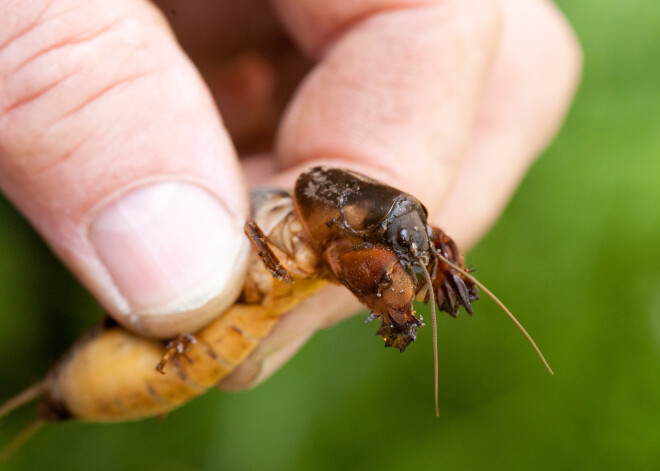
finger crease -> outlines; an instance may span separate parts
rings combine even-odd
[[[104,35],[113,29],[118,24],[123,20],[118,19],[111,23],[105,24],[102,28],[74,38],[63,38],[58,42],[56,42],[45,48],[41,49],[14,68],[10,74],[15,74],[23,68],[43,56],[49,53],[66,47],[89,42]]]
[[[48,84],[41,89],[27,96],[22,97],[12,103],[1,112],[0,115],[5,117],[17,109],[28,103],[32,102],[36,100],[43,95],[54,88],[58,85],[62,83],[62,81],[55,81],[49,84]]]
[[[65,162],[71,159],[75,155],[76,155],[79,149],[88,141],[91,136],[89,136],[80,139],[76,144],[72,144],[72,147],[65,153],[53,158],[49,160],[48,164],[40,167],[35,167],[32,172],[33,177],[38,177],[52,169],[58,167]]]
[[[112,83],[88,97],[76,106],[70,109],[58,118],[58,120],[63,120],[80,111],[84,108],[92,104],[102,97],[117,89],[130,83],[136,82],[138,80],[145,77],[150,76],[154,73],[155,69],[153,70],[149,70],[132,75]]]
[[[359,24],[372,19],[378,16],[399,11],[410,11],[423,8],[436,7],[441,4],[436,1],[421,1],[417,3],[401,5],[388,5],[374,8],[366,12],[359,13],[343,22],[331,30],[318,40],[316,46],[312,48],[313,54],[317,57],[323,56],[328,49],[330,49],[335,42],[349,31],[355,29]]]
[[[48,4],[45,4],[43,8],[39,13],[35,15],[33,20],[24,28],[14,35],[9,37],[6,41],[0,44],[0,51],[1,51],[7,48],[16,41],[28,34],[43,23],[42,19],[44,14],[47,10],[49,6]]]

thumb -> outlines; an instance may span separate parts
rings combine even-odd
[[[176,43],[158,11],[147,1],[85,2],[58,0],[51,2],[3,2],[0,6],[0,188],[43,236],[49,245],[119,322],[143,334],[163,337],[196,329],[234,301],[240,290],[248,247],[241,228],[249,207],[245,188],[233,148],[203,82]]]

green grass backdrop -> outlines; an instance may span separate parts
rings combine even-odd
[[[364,324],[361,316],[316,335],[290,363],[261,387],[237,395],[213,391],[167,417],[129,424],[104,425],[69,423],[47,427],[6,463],[6,469],[95,470],[136,469],[158,470],[265,469],[271,470],[398,469],[660,469],[660,93],[660,8],[656,0],[635,0],[614,2],[561,0],[560,5],[577,31],[585,52],[584,77],[577,99],[558,139],[532,169],[498,224],[467,258],[479,268],[479,278],[510,304],[544,351],[557,374],[550,377],[518,331],[490,301],[478,301],[474,318],[440,316],[440,419],[433,416],[431,334],[426,328],[405,355],[381,348],[374,324]],[[101,315],[101,311],[54,259],[4,199],[0,206],[0,401],[38,379],[75,337]],[[0,422],[0,441],[5,444],[32,416],[27,407]]]

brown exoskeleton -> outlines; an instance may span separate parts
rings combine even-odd
[[[317,167],[299,176],[294,191],[294,204],[311,249],[318,255],[320,266],[331,274],[332,279],[343,284],[372,311],[368,319],[382,319],[378,332],[385,340],[385,345],[397,348],[403,352],[415,338],[417,329],[422,323],[414,314],[412,301],[419,295],[426,301],[434,294],[441,309],[456,317],[461,304],[471,314],[471,303],[478,298],[476,284],[465,275],[457,273],[439,258],[439,253],[461,268],[465,264],[456,244],[440,230],[427,225],[427,210],[416,198],[399,190],[346,170]],[[268,244],[254,222],[247,222],[247,232],[266,265],[274,275],[286,278],[287,274],[277,259],[268,249]],[[432,280],[428,285],[426,274]]]
[[[471,314],[471,303],[478,298],[476,285],[468,276],[454,270],[441,259],[440,255],[462,268],[464,260],[455,243],[439,229],[428,225],[426,208],[413,196],[353,172],[337,169],[315,168],[298,178],[294,192],[295,206],[312,244],[335,278],[344,285],[371,310],[370,318],[381,318],[381,327],[377,332],[385,338],[385,345],[404,351],[415,338],[417,328],[422,323],[414,315],[412,302],[419,294],[425,301],[434,296],[441,310],[455,317],[461,304]]]
[[[384,338],[386,347],[394,347],[403,352],[416,337],[417,328],[423,324],[414,314],[413,300],[417,298],[432,305],[435,375],[436,416],[438,413],[438,371],[435,305],[455,318],[461,305],[472,315],[472,302],[478,298],[478,285],[501,306],[528,338],[550,371],[549,367],[533,340],[503,304],[472,276],[464,266],[464,258],[454,241],[441,230],[428,224],[426,208],[413,196],[355,172],[333,168],[317,167],[303,174],[297,179],[293,193],[295,209],[313,252],[318,255],[321,268],[330,272],[332,280],[342,283],[364,304],[371,310],[368,320],[381,319],[381,325],[377,333]],[[286,271],[269,249],[267,242],[254,222],[248,222],[246,230],[264,263],[275,277],[288,278]]]
[[[209,389],[241,364],[271,330],[281,315],[315,292],[327,281],[340,282],[371,310],[370,319],[382,319],[378,334],[383,336],[386,345],[404,351],[422,324],[413,311],[413,299],[432,302],[437,412],[437,344],[435,322],[435,306],[455,317],[461,305],[471,314],[471,303],[477,299],[477,286],[495,299],[525,334],[544,361],[534,342],[506,308],[464,268],[463,256],[451,238],[427,223],[427,212],[423,205],[411,195],[348,170],[318,167],[300,175],[291,194],[279,190],[261,191],[253,200],[254,219],[246,223],[245,230],[255,250],[250,260],[241,298],[209,325],[192,335],[183,335],[164,351],[162,342],[137,336],[112,323],[97,327],[77,341],[42,381],[0,408],[0,417],[29,400],[41,397],[38,412],[40,420],[58,421],[71,418],[89,421],[112,421],[133,420],[168,412]]]

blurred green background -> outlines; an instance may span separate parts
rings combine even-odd
[[[403,355],[381,348],[374,324],[364,324],[362,315],[317,335],[277,375],[256,389],[235,395],[214,391],[160,420],[111,425],[68,423],[45,428],[6,464],[6,469],[155,469],[160,471],[206,469],[564,469],[660,469],[660,93],[660,6],[656,0],[607,1],[558,2],[579,34],[585,53],[584,78],[575,103],[560,135],[530,173],[497,225],[467,258],[479,268],[480,279],[509,304],[537,340],[557,374],[550,377],[520,333],[490,301],[479,301],[474,318],[440,316],[440,419],[433,415],[431,332],[424,328],[418,342]],[[0,204],[0,401],[38,379],[81,331],[98,319],[102,311],[53,258],[4,199]],[[28,406],[0,423],[0,443],[6,443],[34,414]]]

